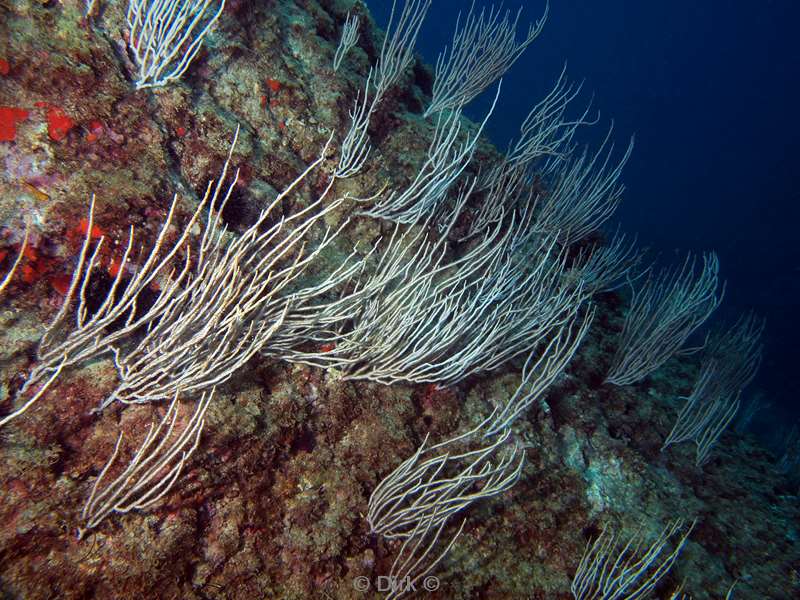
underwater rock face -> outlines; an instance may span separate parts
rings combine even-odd
[[[218,388],[206,414],[200,447],[188,459],[175,486],[150,508],[113,515],[78,539],[82,508],[124,432],[119,451],[128,458],[165,410],[164,403],[113,405],[100,413],[91,412],[116,388],[118,372],[110,355],[64,373],[36,405],[0,430],[0,591],[7,598],[359,599],[384,597],[377,585],[390,569],[401,543],[371,534],[366,518],[371,493],[383,478],[416,451],[427,433],[437,443],[478,425],[490,409],[511,397],[520,381],[520,359],[445,388],[426,384],[389,386],[346,379],[336,370],[255,357]],[[0,1],[0,248],[3,274],[21,245],[27,221],[34,227],[21,266],[0,299],[0,408],[6,416],[35,361],[37,342],[66,295],[84,237],[106,240],[98,258],[102,276],[86,294],[98,305],[117,272],[130,227],[136,227],[136,252],[154,242],[175,193],[181,195],[174,221],[186,224],[210,181],[218,178],[237,126],[241,128],[230,162],[240,175],[222,216],[229,239],[248,229],[267,205],[315,160],[333,132],[339,140],[349,128],[349,112],[384,39],[360,2],[360,39],[336,72],[331,64],[350,3],[331,0],[230,1],[182,80],[160,89],[134,90],[125,49],[125,3],[99,0],[88,20],[81,2]],[[570,583],[585,547],[609,522],[626,531],[656,532],[676,516],[699,519],[683,552],[653,597],[666,598],[683,582],[694,598],[722,598],[736,579],[735,598],[796,598],[800,592],[800,511],[795,488],[774,468],[774,458],[747,435],[726,432],[705,467],[696,468],[691,445],[659,450],[699,369],[694,357],[674,357],[654,375],[626,388],[603,385],[624,313],[618,294],[597,295],[597,318],[565,372],[515,425],[515,436],[524,443],[526,460],[517,484],[502,495],[470,508],[461,537],[435,569],[436,588],[418,595],[429,599],[570,599]],[[421,118],[432,74],[416,63],[384,99],[370,126],[373,150],[363,174],[335,182],[335,197],[365,198],[384,188],[406,185],[425,158],[433,127]],[[314,264],[315,275],[337,269],[356,243],[364,249],[391,235],[392,225],[358,215],[355,200],[325,215],[325,225],[334,229],[353,219]],[[273,218],[275,222],[308,206],[324,190],[336,161],[324,156],[321,172],[309,175]],[[482,141],[473,160],[475,164],[497,161],[498,151]],[[92,193],[97,199],[92,228],[86,217]],[[318,225],[309,236],[318,243],[324,230]]]

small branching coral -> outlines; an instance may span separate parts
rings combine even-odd
[[[177,392],[158,425],[151,424],[148,432],[127,466],[110,482],[105,481],[117,459],[124,436],[124,430],[120,432],[112,455],[96,479],[82,512],[81,517],[85,524],[79,531],[79,539],[88,531],[95,528],[111,513],[125,514],[133,510],[145,510],[156,503],[168,494],[179,477],[186,463],[198,447],[204,424],[205,413],[214,395],[214,390],[204,393],[196,403],[194,412],[185,424],[176,426],[178,419],[178,399],[181,392]]]
[[[670,445],[686,441],[694,441],[697,447],[696,464],[700,466],[707,462],[711,449],[734,417],[739,407],[741,392],[754,378],[761,361],[762,350],[760,340],[765,323],[753,314],[748,314],[739,319],[730,329],[719,329],[710,337],[705,350],[705,356],[701,373],[691,393],[680,412],[673,428],[663,445],[662,451]]]
[[[787,475],[795,473],[800,466],[800,426],[795,423],[792,427],[779,433],[778,440],[778,453],[781,455],[776,464],[777,470],[781,473]]]
[[[512,486],[518,480],[524,461],[524,452],[518,442],[510,443],[512,434],[509,428],[487,440],[487,428],[491,426],[495,413],[473,429],[461,435],[432,446],[427,446],[427,436],[417,451],[380,482],[370,497],[367,518],[371,531],[389,539],[412,537],[421,529],[439,528],[452,516],[478,501],[498,495]]]
[[[23,258],[28,243],[30,232],[30,224],[27,223],[22,243],[18,252],[8,271],[7,272],[0,281],[0,294],[2,294],[5,289],[9,284],[13,277]]]
[[[682,267],[663,271],[655,278],[650,277],[635,291],[606,381],[618,385],[629,385],[641,379],[662,365],[679,350],[694,331],[703,324],[720,303],[724,292],[717,293],[719,264],[716,254],[711,253],[703,257],[703,265],[699,275],[695,274],[695,260],[689,254]]]
[[[391,12],[386,35],[383,42],[379,59],[375,67],[373,83],[375,87],[375,96],[381,98],[397,81],[414,60],[414,48],[419,31],[430,7],[432,0],[404,0],[404,6],[395,23],[396,0],[393,0]]]
[[[615,234],[610,241],[604,244],[596,244],[589,248],[580,250],[570,268],[576,270],[585,287],[591,294],[613,290],[626,283],[643,274],[635,274],[631,277],[631,272],[636,270],[643,258],[644,251],[637,248],[636,239],[626,243],[625,234]]]
[[[470,219],[465,233],[461,235],[458,241],[466,241],[482,234],[494,227],[506,217],[517,213],[519,207],[534,207],[538,192],[533,184],[526,166],[502,161],[498,168],[494,169],[488,179],[482,177],[480,183],[483,187],[478,192],[484,194]],[[456,218],[458,213],[452,213],[449,218]]]
[[[543,193],[551,193],[543,184],[546,180],[553,187],[556,181],[552,175],[562,168],[561,163],[574,151],[572,140],[578,127],[582,125],[592,125],[595,121],[588,120],[589,106],[575,119],[567,118],[567,110],[570,104],[580,93],[581,85],[570,84],[563,70],[552,91],[532,108],[520,127],[520,137],[515,143],[510,145],[504,158],[498,163],[481,174],[478,188],[483,197],[468,225],[467,231],[463,238],[468,239],[482,233],[499,221],[513,214],[532,210],[534,206],[542,213],[547,212],[537,206]],[[595,176],[589,170],[593,165],[585,161],[580,164],[586,169],[580,176],[587,180]],[[549,231],[562,230],[559,226],[551,227]]]
[[[612,142],[606,151],[613,130],[612,126],[597,152],[591,157],[586,149],[580,156],[563,161],[552,177],[552,181],[537,204],[536,228],[547,233],[559,232],[560,242],[566,245],[575,243],[597,229],[610,218],[620,202],[624,187],[619,181],[622,169],[631,155],[634,143],[632,138],[623,155],[616,164],[610,163],[614,147]]]
[[[573,596],[576,600],[640,600],[648,597],[658,583],[670,570],[685,544],[694,527],[695,521],[691,523],[684,533],[680,534],[685,525],[684,520],[678,519],[668,524],[656,539],[649,545],[645,545],[645,538],[640,532],[623,544],[618,536],[604,530],[594,542],[588,545],[572,582],[571,589]],[[674,547],[670,552],[665,551],[671,539],[675,539]]]
[[[720,387],[721,365],[713,360],[705,364],[689,396],[684,398],[685,403],[678,415],[676,422],[662,447],[662,451],[671,445],[686,441],[694,441],[696,445],[696,465],[700,466],[707,461],[711,448],[734,417],[739,407],[740,399],[739,392],[732,396],[719,395]]]
[[[528,32],[521,42],[515,41],[521,8],[512,22],[510,10],[502,14],[502,7],[496,10],[492,5],[487,15],[483,9],[476,16],[473,3],[461,28],[457,22],[452,44],[439,55],[436,66],[432,101],[425,113],[426,117],[434,113],[446,110],[458,110],[467,104],[507,72],[524,51],[540,34],[547,19],[549,8],[547,4],[541,18],[529,26]]]
[[[338,70],[345,56],[355,45],[358,39],[358,30],[360,20],[358,16],[348,13],[342,30],[340,41],[334,56],[333,63],[334,71]]]
[[[684,591],[684,586],[682,585],[672,593],[669,600],[692,600],[692,595]],[[739,581],[734,581],[728,589],[724,597],[724,600],[732,600],[734,596],[733,592],[734,592],[737,585]]]
[[[438,215],[450,188],[461,175],[472,160],[476,145],[484,128],[496,105],[500,90],[499,85],[493,103],[483,121],[475,132],[459,143],[462,126],[461,109],[456,109],[446,114],[439,115],[433,137],[428,148],[427,159],[418,170],[415,178],[403,191],[390,193],[363,214],[404,224],[412,224],[425,221],[430,217]]]
[[[504,161],[512,165],[530,167],[545,156],[551,159],[542,171],[543,175],[558,164],[558,159],[568,156],[572,151],[572,141],[576,131],[581,125],[594,125],[598,118],[590,119],[591,101],[578,117],[571,119],[567,117],[567,108],[581,93],[584,84],[576,84],[568,79],[565,66],[562,70],[552,90],[531,109],[519,128],[520,135],[516,142],[510,144]],[[490,173],[489,180],[493,179]]]
[[[441,537],[447,521],[441,521],[437,528],[431,524],[437,520],[433,519],[425,522],[419,522],[411,534],[404,539],[389,571],[388,578],[392,588],[386,596],[384,600],[395,600],[416,589],[418,582],[432,571],[444,558],[452,548],[461,534],[467,519],[462,519],[461,523],[449,537]]]
[[[371,118],[386,94],[411,64],[414,58],[414,46],[420,29],[432,0],[406,0],[399,16],[395,22],[396,0],[393,0],[391,15],[379,58],[368,74],[363,91],[356,97],[353,108],[350,112],[351,125],[342,142],[339,161],[335,174],[336,178],[345,178],[355,176],[363,169],[371,150],[368,130]]]
[[[135,85],[137,89],[163,86],[183,75],[199,51],[207,34],[220,17],[225,6],[225,0],[169,0],[129,0],[127,18],[129,40],[128,46],[137,68],[135,75]]]
[[[486,431],[486,435],[494,435],[511,426],[531,405],[542,397],[545,391],[564,370],[575,354],[589,329],[595,314],[595,307],[586,310],[582,318],[577,314],[569,321],[553,329],[550,339],[542,343],[542,347],[537,349],[529,355],[522,369],[522,380],[515,393],[493,419]]]

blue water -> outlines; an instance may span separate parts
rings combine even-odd
[[[622,176],[628,191],[616,218],[625,231],[638,232],[640,241],[667,259],[688,250],[717,250],[729,291],[716,317],[733,317],[751,308],[768,317],[765,358],[760,374],[745,395],[761,389],[773,406],[770,421],[800,417],[800,369],[798,299],[800,295],[800,164],[800,121],[795,117],[800,105],[800,48],[796,29],[800,19],[800,3],[789,1],[718,1],[638,2],[631,0],[552,0],[549,20],[543,32],[505,78],[500,107],[488,125],[488,135],[504,149],[532,105],[550,89],[566,60],[571,78],[584,79],[604,122],[583,134],[589,142],[605,134],[605,123],[613,117],[620,144],[635,132],[637,147]],[[468,1],[434,0],[416,47],[431,64],[450,38],[459,8],[468,8]],[[368,4],[380,27],[386,25],[392,0],[368,0]],[[524,1],[523,25],[539,17],[545,2]],[[489,98],[474,100],[467,112],[475,118],[486,113]],[[476,7],[492,5],[488,0],[476,0]],[[515,10],[520,3],[505,3]]]

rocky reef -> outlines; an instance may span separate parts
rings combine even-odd
[[[188,460],[177,484],[150,509],[112,516],[80,538],[81,510],[123,429],[122,453],[132,454],[164,403],[136,404],[92,412],[114,388],[117,374],[110,356],[64,373],[35,406],[0,430],[0,587],[4,598],[360,599],[384,596],[375,585],[391,566],[400,543],[371,534],[366,518],[370,494],[382,478],[415,451],[426,435],[441,441],[478,424],[490,408],[509,398],[520,381],[521,359],[447,387],[373,383],[343,379],[338,371],[256,357],[219,388],[206,413],[200,448]],[[230,162],[240,175],[221,217],[233,236],[257,220],[260,210],[316,159],[329,137],[341,138],[350,126],[349,112],[384,38],[363,4],[334,0],[231,1],[182,80],[159,89],[133,90],[123,2],[101,0],[87,19],[81,1],[0,0],[0,272],[5,272],[20,248],[27,222],[32,228],[20,268],[0,299],[0,411],[7,415],[36,360],[36,343],[63,301],[83,239],[105,237],[90,301],[101,302],[103,286],[116,276],[131,225],[144,245],[153,241],[175,194],[180,197],[175,222],[187,222],[210,180],[218,178],[237,125],[241,131]],[[565,371],[514,427],[527,456],[519,481],[507,493],[472,507],[461,536],[436,568],[437,589],[418,591],[418,598],[566,599],[584,548],[606,526],[654,531],[678,515],[698,521],[675,566],[659,585],[655,597],[667,598],[683,583],[696,599],[722,598],[736,580],[735,598],[796,598],[800,593],[800,508],[796,488],[774,467],[775,458],[747,434],[724,432],[709,463],[696,468],[691,445],[660,448],[700,367],[695,357],[679,356],[633,386],[603,384],[625,313],[626,295],[615,292],[596,295],[597,313],[589,333]],[[422,118],[434,75],[419,61],[385,97],[370,126],[373,152],[363,174],[335,182],[336,197],[362,198],[409,181],[424,158],[434,125]],[[336,268],[354,245],[365,251],[393,226],[358,214],[359,203],[353,199],[324,217],[332,229],[352,219],[313,267],[320,272]],[[305,206],[327,185],[328,158],[279,209],[285,216]],[[360,39],[337,71],[331,63],[349,9],[361,16]],[[485,140],[478,144],[475,164],[496,162],[500,154]],[[86,216],[92,194],[97,202],[91,230]]]

